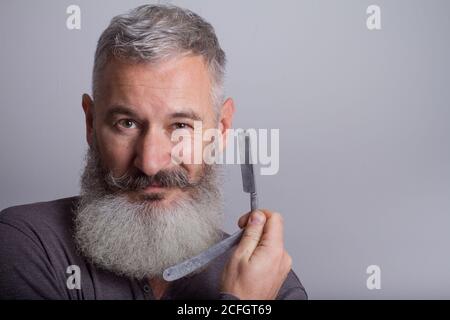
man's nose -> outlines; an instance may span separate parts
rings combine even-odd
[[[141,138],[138,144],[136,153],[137,155],[134,161],[134,165],[144,173],[149,176],[157,173],[161,170],[166,169],[171,166],[171,150],[172,144],[169,138],[163,129],[153,128],[148,130]]]

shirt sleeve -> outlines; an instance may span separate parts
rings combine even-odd
[[[219,300],[240,300],[239,298],[229,293],[221,292],[219,296]]]
[[[29,234],[27,234],[18,227],[4,221],[0,223],[0,300],[6,300],[25,299],[29,300],[46,299],[65,299],[64,294],[61,289],[57,284],[55,273],[46,253],[44,249],[39,242],[39,238]]]
[[[308,296],[305,289],[296,274],[291,270],[288,275],[281,288],[276,299],[279,300],[307,300]]]

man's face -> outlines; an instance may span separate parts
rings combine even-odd
[[[86,257],[104,269],[135,278],[160,277],[164,269],[198,254],[218,241],[221,237],[222,197],[218,179],[219,175],[215,165],[199,164],[175,164],[171,157],[172,149],[176,144],[171,138],[173,132],[182,128],[192,137],[194,121],[202,121],[203,130],[217,127],[222,133],[230,127],[234,107],[230,98],[224,103],[217,121],[211,97],[211,84],[208,72],[200,57],[183,57],[154,65],[144,64],[133,64],[111,61],[103,72],[99,92],[94,105],[89,96],[83,95],[83,107],[86,115],[87,137],[90,147],[88,151],[86,165],[81,181],[81,200],[75,214],[75,237],[77,245]],[[189,158],[190,147],[183,151],[183,160]]]
[[[174,164],[171,157],[172,148],[179,141],[172,141],[172,132],[182,129],[194,136],[194,121],[202,121],[203,130],[210,128],[217,128],[223,131],[231,124],[232,106],[225,104],[225,111],[217,121],[211,94],[212,84],[208,70],[201,56],[184,56],[156,64],[134,64],[111,60],[102,73],[98,96],[93,107],[84,101],[85,111],[94,113],[92,129],[88,128],[88,140],[92,145],[94,135],[103,165],[116,177],[127,175],[140,175],[153,176],[162,171],[183,170],[192,183],[201,178],[203,168],[202,164]],[[175,187],[164,187],[154,181],[150,186],[126,192],[130,199],[159,199],[160,205],[165,206],[182,195],[182,189]],[[187,154],[192,150],[183,150],[185,158],[192,158]]]

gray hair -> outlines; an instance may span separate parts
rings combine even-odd
[[[212,25],[196,14],[191,11],[171,5],[142,5],[132,10],[128,13],[119,15],[113,18],[100,37],[96,49],[93,73],[93,83],[92,88],[94,100],[98,93],[100,74],[111,57],[141,63],[155,63],[179,55],[201,55],[207,65],[212,82],[212,100],[217,113],[223,100],[223,86],[226,60],[225,53],[221,48]]]

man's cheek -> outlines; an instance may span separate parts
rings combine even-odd
[[[220,131],[216,128],[209,128],[202,132],[201,127],[194,130],[194,131],[183,129],[177,130],[172,133],[171,140],[173,144],[172,146],[171,155],[172,163],[176,165],[185,164],[191,164],[200,165],[206,163],[206,164],[221,163],[221,159],[223,147],[223,137]]]
[[[220,130],[216,128],[209,128],[204,133],[204,138],[203,149],[202,154],[203,162],[208,165],[217,164],[222,164],[223,160],[224,138]]]
[[[99,138],[99,148],[101,157],[104,164],[108,169],[116,171],[113,173],[120,175],[127,171],[128,167],[132,165],[133,159],[133,144],[128,141],[119,140],[110,135],[106,134]]]
[[[171,151],[171,160],[174,165],[192,165],[195,161],[195,151],[196,145],[195,141],[194,136],[189,130],[176,130],[172,135],[171,140],[173,144]]]

